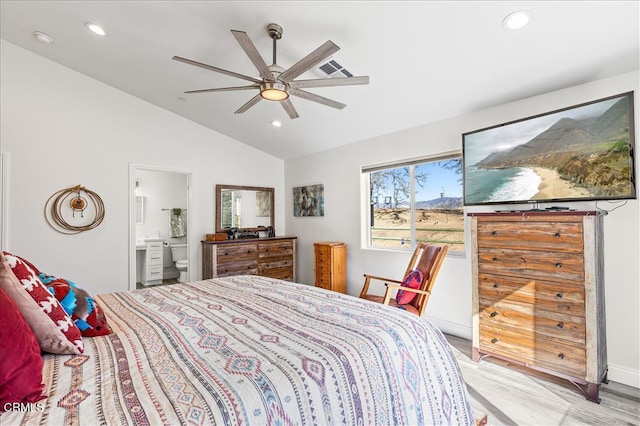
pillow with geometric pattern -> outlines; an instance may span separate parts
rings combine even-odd
[[[39,277],[42,282],[56,298],[80,330],[83,337],[91,337],[109,335],[111,331],[103,311],[95,299],[90,296],[88,292],[78,286],[73,282],[69,280],[48,275],[44,273],[40,273]]]
[[[45,313],[53,323],[59,336],[54,336],[48,331],[46,335],[42,335],[37,331],[43,328],[44,324],[32,324],[29,319],[34,315],[22,311],[24,305],[18,304],[23,315],[34,331],[43,351],[59,354],[80,354],[84,352],[84,347],[80,331],[71,318],[57,300],[42,283],[28,262],[24,261],[19,257],[5,251],[3,255],[3,263],[6,263],[17,280],[7,280],[6,283],[14,292],[20,289],[30,296],[36,303],[38,309]],[[16,294],[11,296],[17,304]],[[41,344],[46,341],[46,345]]]

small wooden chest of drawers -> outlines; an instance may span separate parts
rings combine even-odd
[[[315,260],[315,286],[318,287],[346,294],[346,244],[341,242],[314,242]]]
[[[256,239],[217,241],[202,241],[203,259],[203,279],[245,274],[265,276],[290,281],[295,281],[295,257],[296,252],[295,243],[296,237],[274,237]]]
[[[486,355],[492,355],[571,380],[585,386],[588,400],[599,401],[599,384],[606,378],[607,366],[603,287],[602,216],[595,212],[521,212],[517,213],[471,213],[473,287],[473,358],[477,361]]]

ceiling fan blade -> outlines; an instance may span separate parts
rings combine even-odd
[[[286,99],[286,100],[280,102],[283,108],[287,113],[291,119],[294,119],[299,117],[299,116],[290,99]]]
[[[187,91],[183,92],[189,94],[194,93],[219,92],[226,91],[246,90],[251,89],[259,89],[260,85],[256,84],[255,85],[245,86],[232,87],[218,88],[204,89]]]
[[[327,78],[316,79],[300,80],[292,81],[288,83],[290,88],[298,89],[298,88],[321,87],[341,86],[350,85],[362,85],[369,84],[369,76],[355,76],[353,77]]]
[[[267,81],[275,81],[272,74],[264,60],[251,40],[244,31],[231,30],[232,33],[258,71],[262,78]]]
[[[250,81],[256,83],[261,83],[262,81],[253,77],[248,76],[230,71],[209,65],[177,56],[173,56],[172,59],[181,62],[199,67],[227,75]]]
[[[331,41],[327,41],[318,48],[303,58],[291,67],[282,73],[279,77],[279,79],[287,83],[308,70],[336,52],[340,49],[338,46]]]
[[[296,96],[328,106],[334,108],[338,109],[342,109],[346,107],[346,104],[341,103],[321,96],[317,95],[313,93],[297,89],[293,89],[289,88],[289,94]]]
[[[238,114],[239,114],[243,113],[253,106],[259,102],[262,98],[260,94],[258,94],[252,98],[237,110],[233,113]]]

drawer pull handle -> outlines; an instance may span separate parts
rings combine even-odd
[[[497,257],[493,257],[492,260],[494,262],[498,261],[498,258]]]
[[[560,237],[561,236],[560,232],[556,232],[554,235],[556,236],[554,237]]]
[[[498,288],[499,287],[498,284],[493,284],[493,288]]]
[[[562,263],[560,262],[558,262],[554,265],[558,268],[561,268],[562,267]]]
[[[558,356],[559,359],[562,360],[566,357],[565,356],[563,353],[560,353]]]
[[[564,328],[564,324],[561,322],[557,324],[556,327],[561,330],[562,329]]]
[[[560,299],[564,298],[563,297],[563,294],[559,292],[559,293],[556,294],[556,297]]]
[[[494,236],[498,234],[499,233],[495,230],[491,232],[491,235],[495,235]]]
[[[491,338],[491,343],[492,343],[494,344],[499,342],[499,339],[497,338],[493,338],[492,340]]]
[[[499,315],[500,314],[496,311],[493,311],[490,315],[491,317],[495,317]]]

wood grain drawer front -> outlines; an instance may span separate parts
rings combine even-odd
[[[582,222],[526,222],[520,221],[506,222],[478,221],[478,247],[495,247],[528,250],[542,250],[561,251],[579,253],[583,253],[583,231]]]
[[[316,274],[319,275],[331,276],[333,269],[331,262],[323,262],[316,260],[315,269],[316,267]]]
[[[278,259],[278,258],[282,259],[286,258],[291,259],[293,255],[293,243],[290,241],[275,241],[277,242],[261,243],[258,244],[258,255],[261,260],[270,260],[273,258]]]
[[[535,304],[512,303],[503,301],[496,301],[479,298],[479,310],[480,323],[486,328],[508,328],[514,331],[525,331],[540,335],[556,340],[571,342],[576,345],[584,345],[586,340],[585,318],[545,310]]]
[[[490,353],[512,359],[530,365],[544,368],[575,377],[584,377],[586,372],[585,348],[567,344],[563,342],[545,338],[539,335],[523,332],[516,332],[505,329],[486,327],[480,324],[480,351],[484,353]]]
[[[293,272],[293,268],[290,266],[284,266],[280,267],[272,267],[265,269],[259,268],[258,275],[279,279],[286,281],[294,281]]]
[[[290,281],[294,280],[294,260],[293,262],[294,250],[293,241],[271,241],[258,244],[258,253],[259,259],[258,274],[264,276]]]
[[[575,253],[549,252],[543,251],[528,251],[493,248],[481,248],[478,252],[478,267],[479,273],[486,273],[519,277],[527,277],[544,279],[552,281],[571,281],[579,283],[584,281],[584,259],[582,255]]]
[[[485,300],[535,304],[537,308],[549,311],[583,317],[585,316],[585,302],[584,287],[578,284],[564,283],[506,276],[480,273],[478,277],[478,294],[480,298]]]
[[[228,244],[230,245],[219,246],[217,250],[217,261],[218,265],[226,263],[246,262],[250,260],[257,264],[258,248],[257,244]]]
[[[332,250],[331,246],[325,245],[315,245],[316,249],[315,254],[316,258],[316,262],[320,263],[329,264],[331,263],[332,251]]]
[[[289,259],[285,259],[267,262],[260,262],[258,270],[259,275],[288,280],[293,280],[293,262],[290,257]]]
[[[246,260],[248,261],[237,261],[232,263],[218,264],[217,270],[217,274],[219,277],[249,274],[250,275],[258,275],[258,265],[256,261]]]

